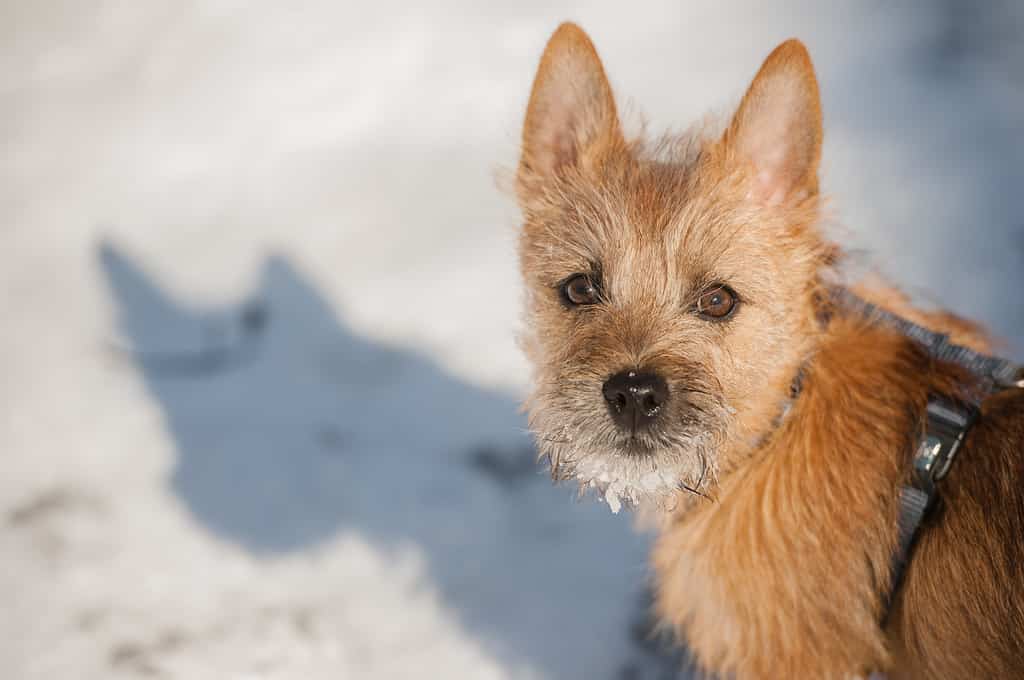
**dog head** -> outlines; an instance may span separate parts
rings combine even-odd
[[[555,476],[599,488],[614,510],[623,500],[668,499],[687,489],[701,493],[741,462],[778,415],[816,331],[816,303],[821,269],[830,251],[817,232],[820,207],[817,174],[823,131],[816,78],[807,51],[797,40],[783,43],[767,58],[723,132],[701,131],[652,143],[624,136],[610,85],[591,41],[579,27],[565,23],[552,35],[541,60],[526,113],[516,187],[524,219],[520,243],[520,263],[526,289],[526,329],[523,343],[534,370],[534,387],[528,402],[530,424]]]

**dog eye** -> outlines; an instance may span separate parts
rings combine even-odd
[[[730,316],[734,311],[737,305],[737,297],[734,291],[722,284],[716,284],[701,294],[696,303],[696,309],[698,313],[707,318],[719,320]]]
[[[577,306],[594,304],[600,301],[599,291],[589,276],[582,274],[577,274],[572,276],[563,282],[560,289],[561,295],[565,303],[571,306]]]

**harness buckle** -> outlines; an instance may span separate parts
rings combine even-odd
[[[913,463],[915,485],[930,496],[934,494],[935,483],[943,478],[947,473],[962,444],[967,432],[977,418],[978,410],[973,405],[953,401],[945,397],[935,395],[930,398],[926,408],[925,429],[914,454]]]

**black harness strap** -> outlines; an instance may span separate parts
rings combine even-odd
[[[969,430],[978,416],[978,409],[972,405],[953,401],[935,394],[927,403],[924,428],[913,457],[913,469],[909,482],[901,488],[899,497],[900,509],[898,520],[898,541],[890,569],[890,590],[883,604],[882,625],[886,623],[896,594],[901,586],[914,545],[922,524],[938,497],[937,484],[947,473]]]
[[[898,543],[890,565],[890,587],[883,604],[881,623],[883,628],[887,623],[894,599],[902,584],[903,579],[918,532],[934,499],[932,495],[911,486],[904,486],[899,493],[900,511],[898,523]]]
[[[880,322],[921,344],[934,359],[957,364],[979,378],[981,390],[972,394],[970,402],[956,401],[940,395],[933,395],[927,404],[923,432],[914,453],[912,474],[908,483],[900,490],[897,546],[891,565],[890,591],[883,604],[883,626],[887,621],[892,603],[900,587],[922,524],[938,497],[936,483],[946,475],[967,433],[977,418],[981,401],[991,393],[1005,389],[1024,388],[1024,367],[1009,360],[982,354],[971,349],[951,343],[948,335],[933,331],[864,300],[845,288],[838,287],[831,290],[833,302],[838,306],[858,313],[869,320]]]
[[[948,334],[936,332],[897,315],[857,296],[847,288],[836,287],[831,290],[832,301],[840,307],[857,312],[868,319],[879,321],[921,344],[933,358],[959,365],[984,381],[989,392],[1016,387],[1024,387],[1024,366],[1003,358],[985,355],[966,347],[951,343]]]

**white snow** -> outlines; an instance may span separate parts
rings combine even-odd
[[[929,3],[789,2],[513,3],[193,2],[56,2],[7,3],[0,11],[0,402],[0,669],[11,679],[120,678],[609,678],[648,667],[629,630],[647,577],[646,539],[595,502],[576,503],[570,486],[552,487],[533,459],[517,404],[528,372],[513,339],[519,318],[514,202],[496,188],[499,167],[514,167],[520,120],[540,50],[559,20],[577,18],[594,36],[625,107],[649,113],[652,129],[683,127],[709,108],[730,105],[775,43],[794,34],[806,40],[818,64],[826,107],[825,184],[847,237],[875,252],[879,266],[932,298],[991,323],[1019,351],[1024,340],[1022,220],[1018,203],[1024,165],[1021,11],[1014,3]],[[265,335],[220,366],[167,364],[165,353],[239,342],[238,313],[253,298],[268,309]],[[141,363],[113,348],[143,352]]]

